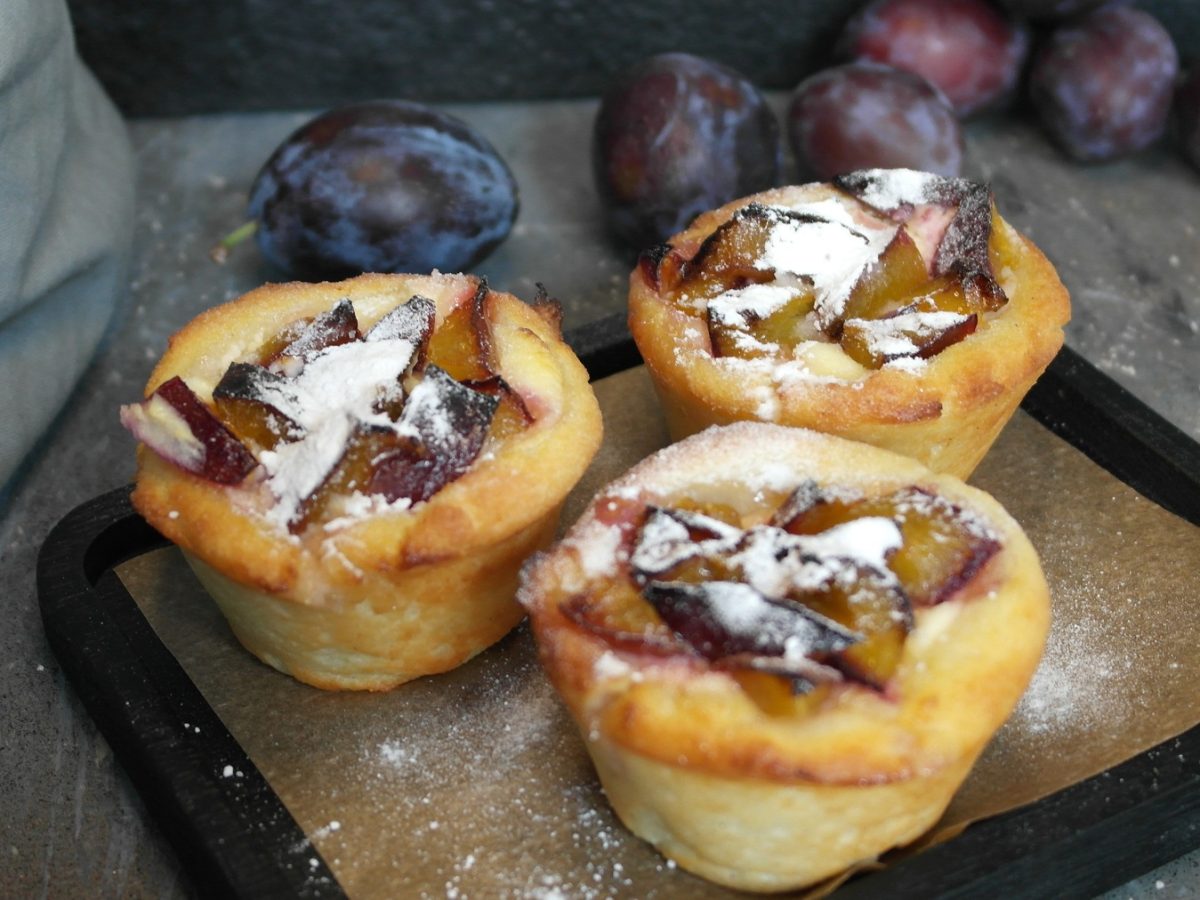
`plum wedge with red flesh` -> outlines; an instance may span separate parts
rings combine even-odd
[[[256,461],[244,445],[199,399],[180,377],[176,376],[161,384],[146,401],[123,406],[120,411],[121,421],[138,439],[161,457],[185,470],[218,484],[231,485],[240,483],[256,465]]]

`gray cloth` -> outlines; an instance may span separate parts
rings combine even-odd
[[[125,290],[133,212],[134,173],[132,152],[122,118],[78,59],[64,0],[1,0],[0,5],[0,495],[27,452],[59,410],[98,346],[121,293]]]

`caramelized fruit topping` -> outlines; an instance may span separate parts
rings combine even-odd
[[[903,170],[869,170],[835,178],[836,188],[863,204],[839,215],[830,212],[828,198],[792,210],[750,203],[710,234],[690,259],[680,261],[678,251],[667,246],[643,257],[642,268],[681,311],[705,317],[714,357],[788,357],[801,341],[838,341],[847,355],[870,370],[900,359],[928,359],[973,333],[983,323],[983,314],[999,310],[1008,300],[993,274],[991,244],[995,213],[988,187],[965,180]],[[776,235],[803,251],[789,256],[771,249]],[[832,259],[844,249],[847,259]]]
[[[350,300],[342,299],[331,309],[313,318],[273,356],[266,361],[273,369],[287,371],[308,360],[327,348],[361,340],[355,311]]]
[[[446,318],[430,338],[428,346],[428,361],[439,366],[457,381],[481,381],[495,375],[490,326],[486,308],[488,293],[485,281],[481,281],[480,288],[469,303],[458,306]]]
[[[630,581],[621,580],[603,595],[569,601],[563,608],[568,617],[621,651],[666,655],[672,652],[704,660],[714,667],[731,672],[759,706],[770,713],[800,709],[790,698],[845,679],[882,691],[900,664],[907,635],[913,626],[913,609],[942,602],[964,587],[1000,547],[998,539],[984,523],[951,502],[915,485],[874,498],[805,482],[792,492],[766,523],[744,528],[727,521],[728,510],[695,503],[647,508],[629,554]]]
[[[374,473],[370,480],[369,493],[381,495],[389,502],[402,499],[418,502],[426,500],[447,484],[461,476],[471,465],[482,447],[498,403],[498,399],[460,384],[435,365],[429,364],[423,380],[411,391],[395,430],[405,439],[396,450],[376,460]]]
[[[358,493],[388,503],[425,501],[469,469],[487,440],[501,441],[532,425],[534,419],[522,397],[493,370],[488,291],[482,280],[473,298],[450,313],[440,329],[435,329],[436,307],[432,300],[418,295],[386,314],[363,336],[352,304],[345,299],[323,314],[288,324],[253,355],[258,362],[233,362],[213,391],[213,412],[177,377],[166,383],[145,402],[122,408],[122,421],[145,443],[167,460],[217,483],[236,484],[258,465],[277,501],[268,516],[294,533],[343,513],[345,506],[335,500]]]
[[[298,397],[289,388],[287,378],[262,366],[234,362],[212,392],[217,416],[234,434],[262,449],[272,450],[281,440],[298,439],[304,431],[291,415],[299,403]]]

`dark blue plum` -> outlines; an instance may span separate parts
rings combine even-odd
[[[1156,141],[1165,132],[1179,66],[1178,53],[1168,32],[1152,15],[1136,8],[1115,6],[1102,8],[1056,28],[1036,55],[1029,76],[1030,96],[1045,130],[1069,156],[1082,161],[1104,161],[1139,151]]]
[[[294,277],[309,280],[344,278],[364,272],[396,272],[461,271],[475,264],[507,237],[518,210],[518,187],[508,167],[488,142],[461,120],[421,105],[404,101],[382,101],[353,105],[326,112],[298,129],[277,148],[256,178],[250,194],[249,213],[258,223],[256,236],[263,255]]]
[[[593,174],[612,232],[621,240],[640,249],[658,243],[684,228],[697,214],[776,184],[783,164],[783,149],[778,122],[760,92],[743,76],[724,65],[680,52],[650,57],[618,75],[603,96],[593,131]]]

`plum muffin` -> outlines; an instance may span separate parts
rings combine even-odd
[[[812,428],[884,447],[917,458],[933,469],[967,478],[1061,345],[1069,310],[1068,294],[1043,254],[1002,219],[985,184],[896,168],[856,172],[827,183],[785,187],[748,197],[703,215],[666,244],[645,253],[630,278],[629,325],[661,399],[670,433],[676,440],[710,425],[752,419]]]
[[[453,668],[499,639],[524,616],[514,598],[521,561],[554,538],[561,502],[586,468],[600,441],[600,414],[585,371],[561,337],[559,306],[542,296],[530,306],[470,275],[369,275],[338,283],[269,285],[201,315],[176,335],[148,381],[145,401],[121,408],[121,419],[140,441],[134,505],[147,520],[180,547],[241,642],[260,659],[306,683],[330,689],[386,689],[413,678]]]
[[[604,489],[560,542],[525,565],[519,597],[529,610],[542,662],[577,723],[610,803],[627,827],[681,866],[718,883],[747,890],[779,890],[810,884],[918,837],[937,820],[983,748],[1017,703],[1040,659],[1049,624],[1049,595],[1037,555],[1017,524],[989,495],[895,453],[807,430],[747,422],[706,430],[653,455]]]

